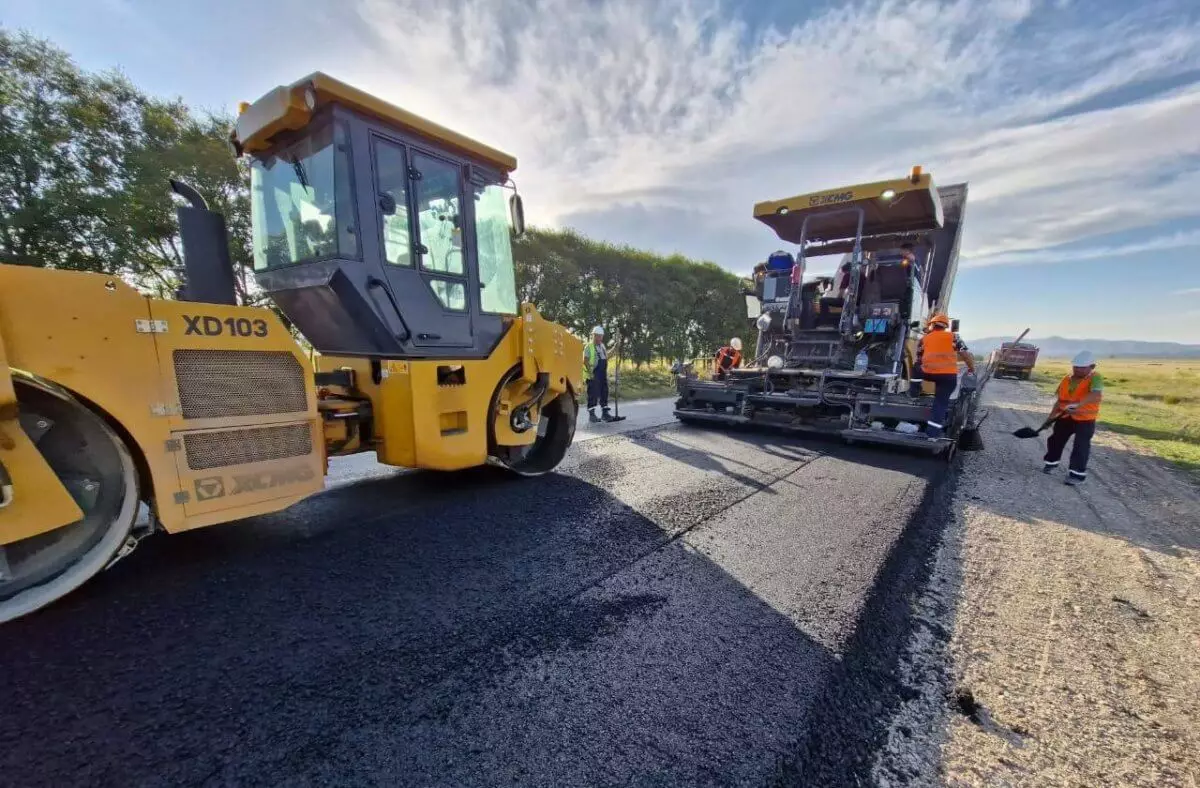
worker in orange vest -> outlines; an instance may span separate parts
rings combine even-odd
[[[739,337],[734,337],[730,340],[730,344],[719,349],[714,360],[714,379],[719,380],[727,378],[729,370],[740,367],[742,359],[742,342]]]
[[[917,368],[921,370],[921,379],[911,382],[932,381],[935,385],[935,395],[924,433],[932,440],[943,436],[950,399],[958,384],[958,361],[963,361],[970,372],[975,373],[974,361],[967,347],[957,335],[950,330],[951,322],[945,314],[935,314],[928,321],[926,335],[920,340],[917,353]]]
[[[1095,356],[1089,351],[1083,350],[1072,361],[1072,372],[1063,378],[1058,387],[1055,405],[1051,412],[1051,418],[1057,417],[1047,444],[1043,472],[1049,474],[1058,466],[1067,441],[1073,437],[1074,441],[1069,463],[1069,470],[1065,483],[1069,485],[1082,484],[1086,479],[1091,440],[1094,434],[1104,387],[1102,378],[1095,370]]]

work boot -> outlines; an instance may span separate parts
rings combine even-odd
[[[1058,464],[1057,462],[1053,463],[1047,463],[1049,462],[1045,463],[1044,462],[1043,473],[1048,475],[1053,473],[1056,468],[1057,468]]]
[[[1064,482],[1067,486],[1076,486],[1081,485],[1086,481],[1086,476],[1077,476],[1074,472],[1070,472]]]
[[[606,407],[602,409],[602,420],[605,422],[611,422],[615,420],[611,413],[609,408]]]
[[[589,423],[598,423],[602,420],[597,415],[594,408],[588,408],[589,419]]]

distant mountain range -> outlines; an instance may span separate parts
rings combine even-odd
[[[1027,338],[1023,341],[1039,346],[1043,358],[1070,358],[1083,349],[1091,350],[1098,358],[1119,357],[1200,358],[1200,345],[1169,342],[1156,342],[1125,340],[1076,339],[1054,336],[1042,338]],[[972,340],[964,338],[971,351],[976,354],[986,354],[1012,338],[989,337]]]

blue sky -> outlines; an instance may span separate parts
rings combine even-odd
[[[905,173],[920,163],[942,184],[968,180],[971,191],[961,273],[952,305],[967,337],[1020,332],[1200,343],[1200,7],[1194,0],[854,0],[850,2],[653,0],[314,0],[305,3],[171,2],[132,0],[0,0],[0,23],[53,39],[88,69],[120,68],[146,90],[221,111],[319,69],[518,155],[527,213],[536,223],[575,227],[595,237],[708,259],[742,273],[781,243],[750,217],[753,202]]]

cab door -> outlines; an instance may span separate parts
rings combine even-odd
[[[462,347],[473,347],[471,298],[473,274],[466,245],[462,170],[461,165],[376,134],[371,134],[377,223],[387,285],[411,332],[410,342],[417,348]]]

